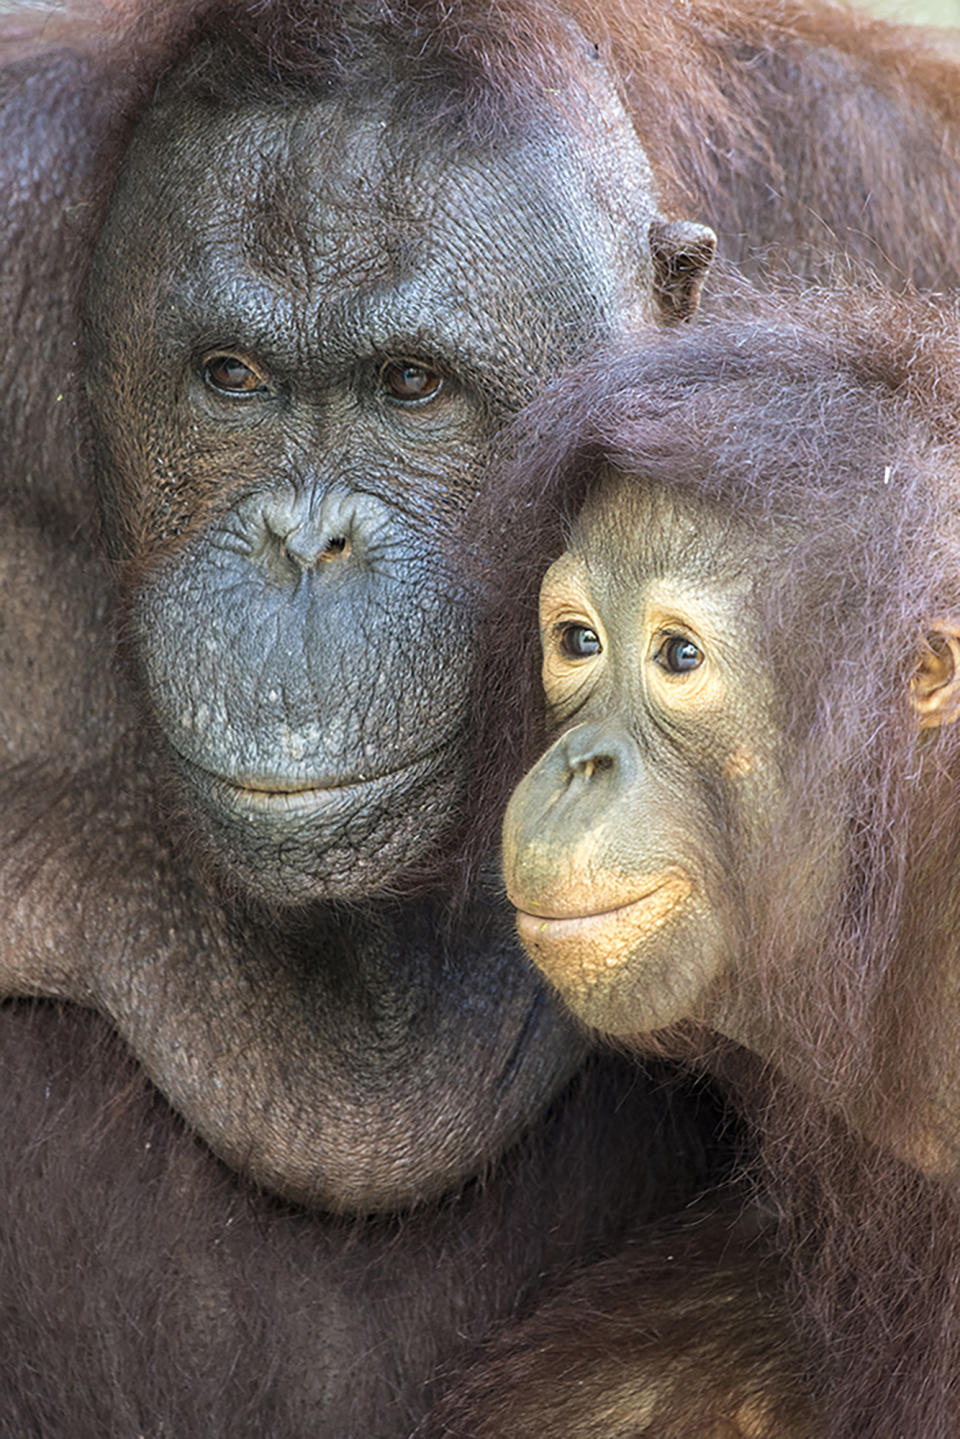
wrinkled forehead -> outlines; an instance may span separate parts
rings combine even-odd
[[[226,253],[250,272],[304,294],[322,284],[393,285],[406,273],[431,271],[457,295],[467,269],[482,281],[485,267],[509,288],[511,275],[528,300],[540,280],[548,290],[561,277],[576,278],[598,305],[630,305],[648,284],[645,235],[655,211],[646,159],[610,96],[597,111],[603,122],[578,133],[555,115],[531,119],[520,133],[482,145],[466,143],[450,128],[415,123],[367,106],[362,111],[347,98],[226,109],[186,98],[168,101],[147,119],[134,138],[106,231],[114,265],[141,264],[149,254],[196,274],[221,264]]]

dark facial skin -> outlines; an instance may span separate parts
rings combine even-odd
[[[754,568],[765,553],[741,534],[742,546],[730,546],[731,522],[708,509],[611,477],[585,507],[568,551],[547,571],[541,591],[543,678],[551,721],[562,733],[514,792],[504,821],[504,866],[509,896],[516,907],[518,932],[531,956],[580,1017],[613,1035],[634,1035],[690,1017],[716,1022],[718,984],[740,954],[743,916],[741,865],[753,846],[761,845],[777,813],[777,739],[772,676],[764,667],[763,635],[753,631],[744,605]]]
[[[473,610],[438,543],[479,483],[486,449],[505,419],[550,374],[600,336],[650,322],[655,261],[635,240],[654,220],[643,154],[601,148],[596,169],[619,197],[613,214],[601,214],[585,192],[584,159],[554,124],[498,151],[438,157],[420,134],[394,130],[384,146],[385,118],[333,102],[294,109],[210,112],[190,103],[163,109],[136,141],[99,249],[88,307],[91,399],[99,433],[101,485],[122,516],[115,545],[128,566],[133,645],[149,700],[208,846],[245,886],[279,900],[368,895],[423,854],[458,802]],[[143,180],[158,168],[171,178],[158,190]],[[704,245],[702,226],[685,243]]]

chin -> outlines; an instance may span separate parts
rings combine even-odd
[[[675,935],[669,943],[651,943],[619,960],[614,958],[601,970],[595,962],[580,968],[568,964],[557,968],[549,967],[536,953],[533,957],[550,984],[581,1023],[614,1039],[628,1042],[687,1020],[704,1021],[707,999],[722,968],[720,961],[708,952],[678,943]]]
[[[338,785],[300,783],[293,789],[260,789],[215,777],[188,763],[179,766],[181,800],[210,866],[230,884],[268,903],[293,906],[319,901],[351,901],[404,888],[404,879],[428,863],[462,797],[457,776],[438,775],[435,755],[387,775]]]

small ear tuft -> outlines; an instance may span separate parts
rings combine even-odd
[[[649,240],[654,271],[653,294],[667,323],[676,323],[689,319],[697,309],[703,284],[715,254],[717,241],[714,231],[705,225],[690,221],[654,221],[649,227]]]
[[[952,722],[960,716],[960,624],[952,621],[937,621],[928,627],[923,647],[911,683],[911,701],[920,728],[932,728]]]

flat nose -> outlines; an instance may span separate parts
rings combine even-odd
[[[250,514],[241,516],[241,523],[250,522],[254,552],[277,579],[296,582],[303,574],[324,566],[360,561],[369,554],[371,544],[388,523],[387,507],[374,496],[335,491],[318,496],[315,489],[300,492],[288,491],[272,497],[247,502]]]
[[[559,742],[559,754],[565,767],[565,779],[568,786],[576,782],[595,786],[628,783],[634,778],[636,769],[636,750],[623,729],[604,725],[580,724],[564,735]]]

